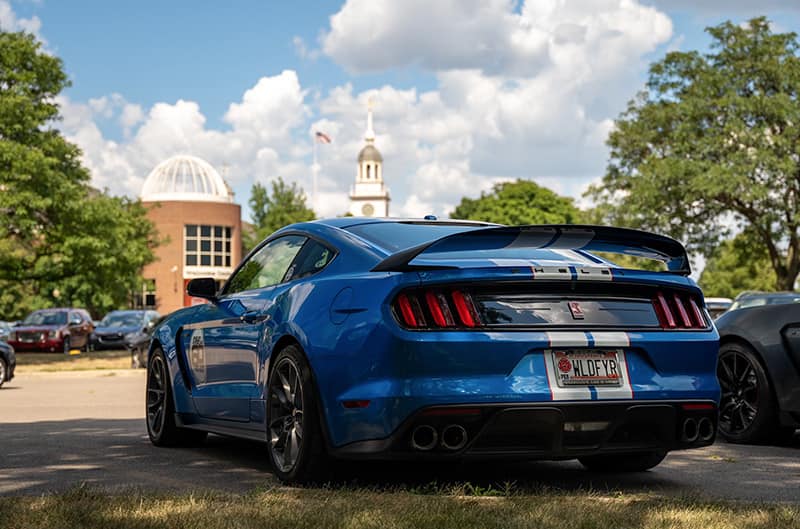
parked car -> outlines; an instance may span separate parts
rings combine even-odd
[[[729,310],[733,302],[730,298],[718,297],[706,297],[705,300],[707,309],[712,318],[713,319],[717,319],[720,315]]]
[[[12,346],[5,342],[0,341],[0,389],[4,383],[9,381],[13,378],[16,365],[16,360],[14,348]]]
[[[719,337],[706,313],[702,293],[690,276],[689,261],[684,247],[674,239],[635,230],[586,226],[503,226],[461,221],[342,218],[291,225],[273,234],[246,257],[219,292],[212,278],[193,279],[186,293],[210,301],[171,313],[156,329],[148,362],[145,422],[151,442],[158,446],[201,442],[209,431],[264,441],[277,477],[286,482],[314,481],[323,475],[328,458],[452,460],[462,458],[577,459],[591,470],[643,471],[660,463],[668,451],[706,446],[715,440],[719,387],[715,372]],[[621,269],[589,252],[594,250],[650,257],[664,262],[669,273]]]
[[[8,341],[17,352],[24,351],[43,351],[68,353],[72,349],[87,350],[90,342],[90,336],[93,330],[92,320],[86,310],[77,308],[53,308],[34,311],[19,324],[13,328]]]
[[[0,341],[8,341],[13,325],[11,322],[4,321],[0,321]]]
[[[794,303],[800,303],[800,293],[788,291],[782,292],[761,292],[749,291],[738,294],[731,306],[728,310],[733,311],[739,309],[767,305],[780,305]]]
[[[800,425],[800,304],[791,303],[787,305],[771,304],[742,308],[725,313],[716,322],[721,340],[717,372],[722,390],[720,407],[719,432],[727,440],[740,443],[779,442],[791,436]]]
[[[158,312],[150,310],[117,310],[108,313],[97,325],[92,335],[92,345],[95,350],[118,349],[132,349],[141,346],[143,341],[149,341],[149,332],[154,324],[160,317]]]
[[[154,332],[158,327],[159,324],[163,321],[164,317],[161,317],[153,323],[135,344],[134,343],[130,349],[131,353],[131,368],[143,368],[147,367],[149,356],[150,346]]]

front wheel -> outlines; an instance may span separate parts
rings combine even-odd
[[[64,337],[63,340],[63,352],[65,355],[69,355],[71,350],[71,342],[69,337]]]
[[[7,374],[7,365],[5,359],[4,359],[0,357],[0,388],[3,388],[2,387],[5,382],[8,375]]]
[[[192,445],[202,443],[207,436],[207,432],[178,427],[175,423],[175,408],[167,366],[163,351],[158,348],[153,351],[148,364],[146,387],[146,422],[148,435],[152,443],[157,446],[171,446]]]
[[[590,456],[579,458],[580,463],[589,470],[601,472],[640,472],[648,470],[660,464],[666,456],[666,451],[655,451],[630,454],[614,454]]]
[[[316,396],[310,369],[304,356],[297,346],[288,346],[277,354],[268,381],[268,390],[266,402],[267,422],[268,454],[276,475],[282,482],[303,484],[318,481],[324,476],[327,461],[319,418]]]

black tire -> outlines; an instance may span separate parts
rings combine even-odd
[[[8,374],[8,367],[6,362],[4,358],[0,357],[0,389],[6,381]]]
[[[268,443],[267,451],[276,476],[284,483],[301,484],[318,483],[325,479],[329,470],[328,459],[321,427],[317,395],[309,365],[302,352],[297,346],[291,345],[280,351],[273,362],[267,384],[266,412],[267,436]],[[292,379],[292,373],[297,377]]]
[[[729,442],[752,444],[779,440],[783,430],[779,424],[778,407],[774,397],[769,378],[756,353],[747,345],[735,343],[722,344],[718,358],[717,375],[722,391],[719,420],[719,434]]]
[[[600,472],[642,472],[653,468],[662,462],[666,456],[666,451],[656,451],[652,452],[647,452],[628,454],[616,454],[589,456],[578,458],[581,464],[589,470]]]
[[[63,352],[65,355],[69,355],[71,350],[71,345],[70,336],[69,338],[68,336],[63,338],[63,342],[62,346],[63,348]]]
[[[150,358],[147,369],[146,396],[146,422],[148,435],[152,444],[162,447],[179,446],[191,446],[201,444],[207,436],[207,432],[179,427],[175,424],[175,409],[168,368],[164,354],[160,348],[156,348]]]

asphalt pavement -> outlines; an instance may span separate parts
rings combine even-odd
[[[144,370],[20,374],[0,390],[0,495],[26,495],[68,490],[82,484],[114,492],[133,489],[186,491],[215,490],[239,493],[276,485],[262,444],[211,435],[205,445],[195,448],[155,448],[148,442],[144,421]],[[558,489],[632,493],[641,492],[720,499],[795,502],[800,503],[800,436],[787,446],[740,446],[721,442],[704,449],[672,453],[658,468],[639,474],[599,474],[586,471],[576,462],[533,462],[521,464],[449,464],[445,465],[352,463],[338,466],[338,475],[343,482],[382,487],[468,481],[485,486],[512,482],[523,488],[549,487]]]

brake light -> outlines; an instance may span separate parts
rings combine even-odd
[[[652,301],[655,310],[661,327],[665,329],[705,329],[707,326],[707,322],[694,297],[688,294],[678,293],[674,293],[670,296],[666,296],[659,291],[655,296]]]
[[[416,329],[429,328],[449,328],[460,327],[475,328],[481,325],[480,317],[470,295],[459,290],[446,291],[433,289],[415,290],[402,291],[397,297],[393,305],[397,319],[407,327]]]

